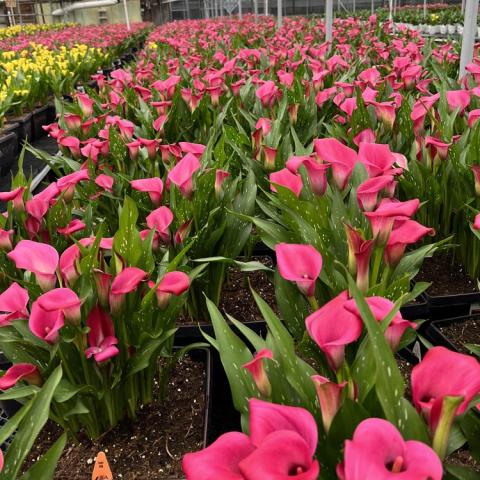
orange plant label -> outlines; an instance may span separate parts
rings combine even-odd
[[[104,452],[100,452],[97,456],[96,461],[92,475],[92,480],[113,480],[113,476],[108,462],[106,456]]]

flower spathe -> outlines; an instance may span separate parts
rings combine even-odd
[[[81,302],[77,294],[69,288],[55,288],[41,295],[36,301],[41,308],[47,312],[51,312],[59,310],[63,313],[66,319],[75,324],[78,324],[80,320],[80,310]]]
[[[163,309],[167,307],[171,295],[179,296],[186,292],[190,286],[190,278],[186,273],[179,271],[171,271],[173,272],[168,272],[164,275],[156,289],[157,302],[160,308]],[[149,282],[149,287],[152,288],[156,285],[152,282]]]
[[[322,266],[322,255],[311,245],[279,243],[275,248],[279,272],[283,279],[295,282],[302,293],[309,297],[313,297],[315,292],[315,283],[321,272]]]
[[[377,418],[370,418],[361,422],[356,428],[352,439],[345,442],[344,462],[337,469],[337,474],[341,480],[364,480],[368,479],[383,480],[441,480],[443,476],[443,469],[441,461],[431,447],[421,442],[412,440],[404,441],[400,433],[392,424],[385,420]]]
[[[59,341],[59,331],[64,325],[65,316],[61,309],[57,309],[48,311],[42,308],[36,300],[32,305],[31,312],[29,319],[29,328],[34,335],[48,343],[53,344]]]
[[[474,357],[449,350],[444,347],[438,346],[430,349],[419,364],[413,368],[411,380],[412,390],[412,400],[417,409],[422,413],[429,423],[432,431],[436,429],[441,414],[444,397],[461,397],[462,401],[456,410],[457,415],[462,414],[467,408],[472,399],[480,393],[480,363]]]
[[[10,367],[0,379],[0,390],[6,390],[16,385],[19,381],[23,380],[30,384],[37,385],[37,386],[41,385],[42,381],[38,368],[34,365],[27,363],[18,363]]]
[[[191,200],[193,193],[193,175],[201,168],[201,164],[197,156],[191,153],[189,153],[179,161],[168,174],[168,180],[177,186],[184,197]]]
[[[12,321],[18,319],[25,318],[25,319],[29,317],[29,313],[27,307],[29,299],[28,291],[20,286],[17,282],[13,282],[6,290],[0,294],[0,313],[0,322],[0,326],[8,325]]]
[[[29,240],[21,240],[12,251],[7,254],[7,257],[14,262],[17,268],[28,270],[34,274],[40,287],[45,291],[49,290],[55,286],[56,280],[56,271],[59,260],[58,252],[50,245]]]
[[[103,309],[97,305],[91,311],[87,319],[87,326],[90,330],[88,334],[88,342],[89,346],[85,351],[86,358],[90,358],[93,356],[97,363],[102,363],[114,357],[120,353],[116,345],[118,344],[118,340],[115,336],[113,321]]]
[[[241,366],[249,371],[258,389],[262,396],[266,398],[270,397],[271,393],[271,387],[265,368],[264,360],[267,359],[273,360],[273,352],[269,349],[265,348],[255,353],[254,359]]]
[[[326,357],[329,365],[335,372],[342,366],[344,359],[346,345],[355,342],[360,337],[363,326],[362,320],[356,315],[345,309],[345,304],[349,301],[348,292],[344,291],[307,317],[305,321],[307,330],[311,338],[315,341]]]
[[[301,408],[274,404],[251,398],[249,402],[250,418],[250,436],[236,432],[227,433],[219,437],[212,445],[201,451],[184,455],[183,468],[187,480],[210,480],[214,479],[231,480],[287,479],[308,480],[317,480],[320,470],[318,462],[312,458],[317,446],[317,429],[315,420],[309,412]]]

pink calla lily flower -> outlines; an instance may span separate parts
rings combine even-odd
[[[255,353],[254,359],[241,366],[249,371],[258,389],[262,396],[266,398],[270,397],[271,393],[271,386],[265,369],[264,360],[267,359],[273,360],[273,352],[268,349],[263,349]]]
[[[45,291],[54,288],[56,281],[56,271],[59,260],[58,252],[51,246],[47,244],[26,240],[21,240],[12,251],[7,254],[7,257],[15,263],[16,268],[28,270],[34,274],[40,287]]]
[[[11,321],[22,318],[26,319],[30,316],[27,307],[29,299],[29,295],[27,290],[21,287],[18,283],[13,282],[6,290],[0,294],[0,313],[0,322],[0,326],[8,325]]]
[[[413,403],[429,422],[432,432],[436,429],[441,414],[443,399],[447,396],[459,396],[463,399],[456,411],[456,415],[464,413],[472,399],[480,393],[480,363],[474,357],[449,350],[444,347],[433,347],[426,354],[420,363],[413,368],[411,380]]]
[[[38,301],[33,302],[29,322],[29,328],[34,335],[50,344],[56,343],[59,339],[59,331],[64,325],[64,314],[61,309],[58,309],[49,311],[45,310],[39,305]]]
[[[293,173],[289,169],[285,168],[281,170],[270,174],[269,179],[271,184],[270,187],[273,192],[278,192],[275,185],[279,185],[289,190],[297,197],[299,197],[303,186],[303,182],[301,176]]]
[[[209,480],[213,479],[232,480],[247,480],[270,479],[317,480],[320,471],[318,462],[312,458],[316,450],[318,436],[315,420],[309,412],[301,408],[274,404],[255,399],[249,401],[250,419],[250,436],[236,432],[230,432],[219,437],[212,445],[201,451],[184,455],[183,468],[187,480]]]
[[[305,320],[308,333],[326,356],[329,366],[336,371],[340,368],[344,360],[346,345],[355,342],[360,337],[363,327],[363,322],[357,315],[353,314],[344,308],[348,300],[348,293],[344,291],[310,315]]]
[[[177,186],[184,197],[191,200],[193,193],[193,175],[201,168],[201,164],[196,156],[190,153],[189,153],[179,161],[168,174],[168,180]]]
[[[320,253],[311,245],[279,243],[275,248],[275,251],[280,275],[286,280],[294,281],[302,293],[309,297],[313,297],[315,292],[315,283],[320,274],[322,267],[322,258]]]
[[[39,372],[37,367],[31,364],[27,363],[18,363],[10,367],[0,379],[0,390],[6,390],[15,386],[18,382],[22,380],[27,382],[27,383],[39,386],[43,383]]]
[[[441,480],[443,476],[443,469],[441,461],[431,447],[421,442],[412,440],[404,441],[400,433],[392,424],[385,420],[377,418],[370,418],[363,421],[357,426],[352,439],[345,442],[344,462],[337,469],[337,474],[341,480],[363,480],[367,479],[384,480],[393,480],[397,478],[404,480]]]
[[[163,184],[162,180],[158,177],[152,177],[154,178],[139,179],[130,181],[130,185],[131,185],[133,189],[142,192],[147,192],[152,202],[155,206],[160,206],[163,190]]]
[[[333,174],[333,178],[337,186],[342,191],[346,186],[357,160],[357,153],[352,149],[346,146],[334,138],[326,138],[314,140],[314,147],[317,158],[322,162],[331,164]]]
[[[88,336],[89,347],[85,351],[86,358],[90,358],[93,356],[97,363],[103,363],[119,354],[119,349],[115,346],[118,344],[118,340],[115,336],[113,321],[104,311],[100,306],[95,306],[91,311],[87,319],[87,325],[90,329]]]
[[[155,229],[158,233],[165,244],[170,244],[170,235],[169,228],[174,218],[173,214],[169,208],[165,206],[162,206],[150,213],[146,218],[146,222],[149,229]]]

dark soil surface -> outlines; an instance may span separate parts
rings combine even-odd
[[[448,295],[478,292],[477,282],[468,276],[464,268],[456,263],[453,263],[451,255],[441,255],[430,258],[426,258],[418,274],[415,278],[416,281],[420,281],[433,282],[427,291],[430,296],[441,295]]]
[[[226,279],[223,287],[219,309],[223,313],[228,313],[237,320],[243,322],[258,321],[263,319],[251,292],[249,284],[266,303],[276,312],[278,312],[275,295],[275,287],[264,271],[242,272],[239,268],[233,267],[229,267],[227,273]],[[253,257],[252,260],[260,262],[270,268],[274,268],[272,258],[268,256],[263,256],[259,257]],[[189,317],[181,316],[177,322],[184,325],[189,324],[198,324]],[[200,323],[210,323],[208,320]]]
[[[166,398],[163,404],[156,401],[140,410],[136,424],[123,423],[94,443],[83,437],[80,444],[67,444],[56,471],[54,480],[83,480],[91,478],[96,456],[99,451],[105,452],[115,480],[146,480],[177,479],[184,478],[181,468],[181,459],[185,453],[203,448],[203,434],[205,403],[205,381],[206,375],[204,363],[194,361],[187,357],[174,369],[171,381],[168,386]],[[29,465],[45,452],[62,432],[55,424],[49,423],[33,447]]]
[[[401,374],[404,380],[405,388],[405,398],[411,401],[411,375],[414,365],[401,357],[402,356],[396,355],[396,360]]]
[[[462,321],[458,321],[447,324],[437,324],[437,326],[443,335],[449,339],[456,347],[460,352],[470,354],[470,351],[463,345],[467,343],[474,344],[480,344],[480,317],[472,317]]]
[[[467,467],[471,469],[475,472],[480,474],[480,463],[473,459],[467,449],[462,448],[462,449],[456,451],[450,455],[446,459],[446,463],[460,466]]]

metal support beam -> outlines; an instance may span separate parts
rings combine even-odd
[[[477,32],[477,19],[479,3],[479,0],[466,0],[464,20],[464,26],[462,42],[462,46],[460,60],[459,78],[462,78],[465,74],[465,66],[472,62],[473,56],[475,39]]]
[[[281,0],[277,0],[277,28],[281,28],[283,24],[283,1]]]
[[[332,40],[333,15],[333,0],[326,0],[325,9],[325,19],[326,37],[326,41],[331,42]]]

